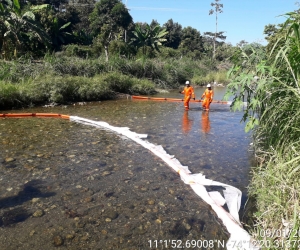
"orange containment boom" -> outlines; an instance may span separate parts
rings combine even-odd
[[[70,119],[70,116],[68,115],[59,114],[51,113],[3,113],[5,114],[0,114],[0,118],[16,118],[33,117],[46,117],[57,118]]]
[[[152,97],[138,96],[134,96],[133,94],[132,99],[140,100],[144,100],[159,101],[168,101],[179,102],[184,101],[184,99],[168,98],[162,98]],[[232,102],[224,101],[212,101],[212,103],[229,104]],[[203,102],[203,100],[195,100],[191,99],[190,102]]]

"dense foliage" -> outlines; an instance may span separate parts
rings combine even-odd
[[[250,195],[256,199],[257,212],[254,214],[255,220],[256,237],[261,237],[260,232],[279,228],[290,233],[286,236],[277,238],[270,235],[262,238],[274,243],[275,248],[277,240],[295,240],[294,232],[298,232],[300,225],[299,215],[300,211],[299,202],[299,191],[300,185],[299,181],[300,149],[299,131],[300,117],[300,94],[299,90],[300,74],[300,16],[298,12],[286,13],[287,20],[276,29],[271,25],[266,26],[265,32],[268,36],[269,45],[265,48],[253,47],[248,52],[246,47],[241,50],[240,56],[235,65],[229,73],[232,81],[228,86],[229,94],[235,94],[233,108],[240,108],[246,102],[246,107],[244,106],[244,119],[247,123],[246,131],[253,129],[255,154],[258,160],[258,166],[253,169],[253,178],[249,189]],[[298,249],[297,245],[289,245],[287,249]]]
[[[134,23],[132,18],[126,6],[119,0],[103,0],[95,2],[91,0],[66,1],[62,2],[51,0],[26,1],[12,0],[5,0],[0,3],[0,74],[1,88],[0,107],[4,109],[52,102],[63,103],[71,101],[84,101],[96,99],[77,92],[77,87],[67,87],[68,83],[61,79],[73,79],[74,83],[81,80],[83,85],[104,74],[113,73],[123,80],[126,75],[148,83],[141,82],[128,89],[124,87],[118,89],[101,86],[104,81],[98,81],[99,88],[108,90],[106,97],[98,91],[98,100],[112,98],[119,92],[140,94],[145,93],[153,93],[154,89],[167,88],[176,88],[187,80],[196,85],[203,85],[209,82],[227,83],[225,71],[232,65],[231,55],[237,53],[238,48],[204,35],[191,26],[183,27],[171,19],[161,26],[157,21],[153,20],[150,24],[144,23]],[[44,88],[44,84],[34,85],[37,79],[52,78],[63,82]],[[213,51],[216,46],[216,53],[215,59]],[[62,94],[68,88],[67,94]],[[41,89],[37,90],[38,85]],[[36,97],[37,92],[40,96]]]
[[[7,60],[16,59],[21,56],[25,56],[35,58],[39,58],[48,53],[54,51],[61,51],[62,46],[71,45],[84,45],[93,47],[106,54],[106,60],[108,60],[110,52],[110,47],[116,45],[116,43],[126,43],[126,50],[124,54],[127,58],[139,57],[138,51],[141,44],[143,48],[143,54],[146,54],[144,44],[157,50],[162,46],[178,50],[181,55],[188,54],[195,59],[200,59],[204,57],[212,58],[217,53],[222,54],[222,49],[218,50],[225,44],[224,40],[226,37],[221,38],[222,41],[215,40],[220,36],[215,37],[212,32],[206,32],[207,36],[202,34],[197,30],[192,27],[187,27],[183,28],[180,24],[175,22],[171,19],[161,26],[154,19],[151,24],[142,23],[134,23],[132,18],[126,6],[119,0],[103,0],[96,2],[92,0],[65,1],[44,0],[36,1],[3,0],[0,5],[0,49],[1,53],[0,57]],[[216,60],[222,61],[229,58],[228,54],[224,54]],[[229,45],[232,51],[236,48]]]

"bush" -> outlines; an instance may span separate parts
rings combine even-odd
[[[130,58],[137,53],[133,46],[129,45],[129,44],[122,41],[112,41],[109,46],[109,50],[110,56],[115,55],[117,55],[121,57]]]
[[[157,56],[160,58],[167,59],[171,58],[178,59],[180,59],[182,56],[182,52],[180,50],[167,47],[162,47],[160,50],[160,54],[159,52]]]
[[[156,92],[154,84],[150,81],[146,79],[134,79],[133,84],[133,85],[130,90],[130,93],[133,94],[137,94],[148,95],[155,94]]]
[[[107,64],[104,60],[98,59],[90,60],[86,60],[76,57],[64,57],[66,56],[58,58],[52,64],[55,74],[62,75],[83,76],[88,77],[92,77],[103,72],[107,72]]]
[[[155,58],[157,54],[157,53],[153,48],[149,46],[144,46],[146,47],[142,47],[138,48],[136,56],[138,58],[144,58],[142,57],[151,58]]]
[[[88,58],[92,58],[97,56],[94,52],[92,47],[88,46],[82,46],[74,44],[70,44],[63,47],[63,50],[65,55],[70,57],[74,57],[74,56],[87,59]]]
[[[226,73],[225,71],[220,71],[222,72],[215,71],[217,72],[209,72],[207,75],[203,76],[195,76],[192,78],[192,82],[197,85],[201,86],[205,85],[209,83],[213,83],[215,82],[219,84],[227,84],[229,83],[229,79],[228,81]]]
[[[10,83],[0,82],[0,108],[7,107],[19,106],[22,102],[21,98],[22,98],[19,92],[18,86],[15,85]]]
[[[78,90],[78,94],[80,95],[81,99],[87,101],[106,100],[111,99],[115,97],[115,93],[111,88],[110,90],[109,84],[105,81],[103,76],[98,75],[91,79],[85,79],[84,84],[81,85]]]

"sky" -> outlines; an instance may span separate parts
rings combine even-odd
[[[225,42],[230,43],[234,46],[242,40],[244,40],[249,43],[256,42],[266,45],[265,35],[263,33],[265,25],[283,23],[286,19],[283,14],[298,9],[297,0],[220,0],[219,3],[223,4],[222,13],[218,13],[218,32],[223,31],[226,38]],[[215,14],[209,16],[209,10],[213,8],[210,4],[216,0],[123,0],[122,2],[127,6],[134,22],[145,22],[150,24],[152,20],[156,20],[161,26],[171,18],[174,22],[182,25],[182,28],[190,26],[200,31],[201,35],[205,32],[215,32],[216,28],[216,18]]]

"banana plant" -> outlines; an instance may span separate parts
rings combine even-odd
[[[14,49],[14,56],[17,57],[17,53],[21,46],[23,42],[24,36],[30,34],[30,36],[35,37],[42,42],[47,44],[50,41],[48,36],[39,25],[35,20],[34,11],[39,9],[46,8],[47,5],[36,6],[29,11],[22,13],[21,6],[20,8],[19,0],[5,0],[0,6],[0,17],[1,15],[0,23],[3,28],[3,31],[1,39],[2,44],[2,48],[4,55],[7,51],[7,44],[9,41],[13,43]]]
[[[158,25],[152,28],[151,26],[147,24],[144,29],[140,26],[142,25],[137,24],[134,31],[133,32],[134,38],[132,38],[132,43],[136,43],[138,47],[142,47],[143,49],[143,53],[145,56],[146,50],[146,46],[150,46],[154,49],[158,51],[159,51],[159,47],[163,45],[161,44],[166,41],[165,36],[169,33],[165,30],[167,29],[160,30],[160,26]]]
[[[71,22],[69,22],[61,26],[60,26],[57,18],[56,17],[53,19],[52,26],[52,42],[53,46],[57,48],[58,47],[62,44],[65,43],[65,39],[67,36],[71,36],[72,34],[64,30],[71,25]]]

